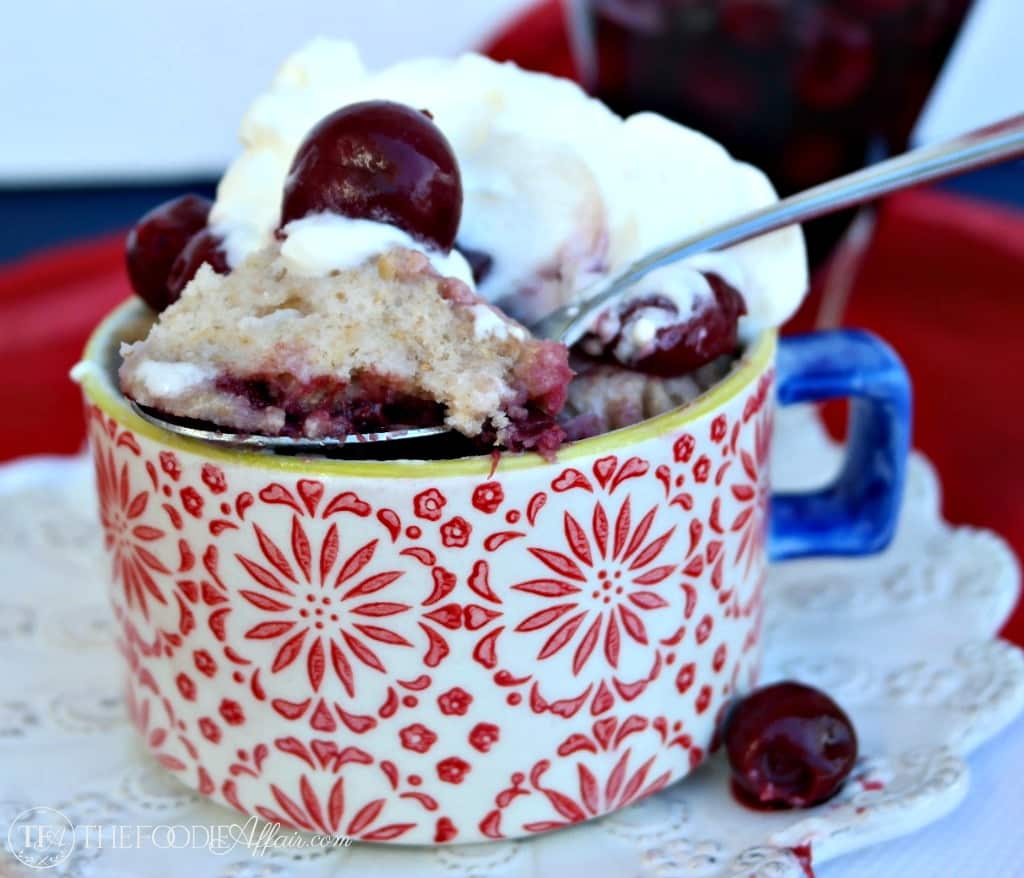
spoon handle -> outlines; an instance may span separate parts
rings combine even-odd
[[[814,187],[661,248],[631,264],[623,271],[598,282],[578,300],[547,315],[531,328],[538,337],[558,339],[569,345],[576,343],[585,333],[595,316],[651,271],[703,252],[723,249],[769,232],[868,202],[895,191],[953,176],[1024,155],[1024,113],[990,127],[977,130],[948,141],[916,149]]]

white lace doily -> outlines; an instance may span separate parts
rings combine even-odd
[[[222,856],[201,848],[166,851],[147,845],[111,850],[80,845],[66,861],[46,872],[32,871],[0,850],[1,878],[45,874],[109,878],[187,874],[192,878],[255,878],[355,875],[467,878],[519,878],[523,876],[791,878],[805,874],[797,852],[810,844],[815,864],[920,827],[951,811],[967,793],[969,770],[964,757],[1024,710],[1024,660],[1020,651],[994,636],[1018,596],[1018,566],[1006,545],[991,532],[948,526],[938,514],[939,486],[929,463],[914,456],[898,536],[888,551],[874,558],[802,561],[776,565],[768,576],[765,680],[794,677],[826,689],[851,712],[861,741],[862,761],[838,798],[809,811],[758,813],[736,805],[729,792],[727,768],[720,754],[693,776],[630,809],[581,826],[528,840],[435,849],[354,845],[348,848],[270,851],[258,858],[242,847]],[[27,807],[56,807],[76,825],[214,825],[240,822],[237,814],[207,802],[180,785],[138,747],[121,698],[121,661],[114,650],[89,463],[85,457],[28,459],[0,468],[0,773],[0,849],[11,819]],[[773,473],[776,486],[800,490],[828,479],[840,456],[807,408],[780,412]]]

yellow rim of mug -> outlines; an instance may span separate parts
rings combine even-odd
[[[222,448],[165,431],[136,415],[111,381],[106,365],[112,345],[119,342],[127,326],[145,314],[140,302],[132,299],[115,308],[96,328],[87,343],[82,360],[96,367],[86,370],[80,380],[87,398],[124,427],[161,445],[206,459],[301,475],[404,478],[485,475],[492,470],[492,461],[489,455],[434,461],[403,460],[379,461],[335,460],[317,457],[287,456],[242,449]],[[722,381],[690,404],[631,426],[572,443],[558,453],[558,465],[594,455],[618,452],[631,445],[664,435],[718,409],[749,387],[771,362],[776,348],[776,332],[762,333],[747,350],[738,366]],[[523,470],[550,464],[536,453],[503,454],[498,469],[504,472]]]

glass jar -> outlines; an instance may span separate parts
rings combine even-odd
[[[569,0],[575,41],[589,88],[622,114],[651,109],[703,131],[723,143],[733,155],[765,169],[783,195],[859,168],[873,155],[902,150],[972,0]],[[849,215],[821,219],[807,229],[813,263],[820,260],[830,249],[849,221]]]

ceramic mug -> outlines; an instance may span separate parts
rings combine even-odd
[[[766,559],[826,553],[867,553],[884,547],[895,525],[908,446],[909,390],[906,374],[889,347],[864,333],[832,332],[779,341],[768,333],[752,344],[730,376],[692,404],[629,428],[573,443],[552,462],[530,454],[437,461],[356,462],[266,455],[218,448],[164,432],[135,416],[115,387],[118,342],[138,336],[148,312],[134,302],[115,311],[94,333],[81,370],[120,648],[125,658],[130,716],[151,754],[186,785],[237,810],[315,833],[402,844],[475,842],[549,831],[619,809],[683,777],[706,758],[722,708],[757,681]],[[846,464],[835,484],[817,493],[770,497],[768,466],[775,396],[783,403],[851,395],[853,416]]]

